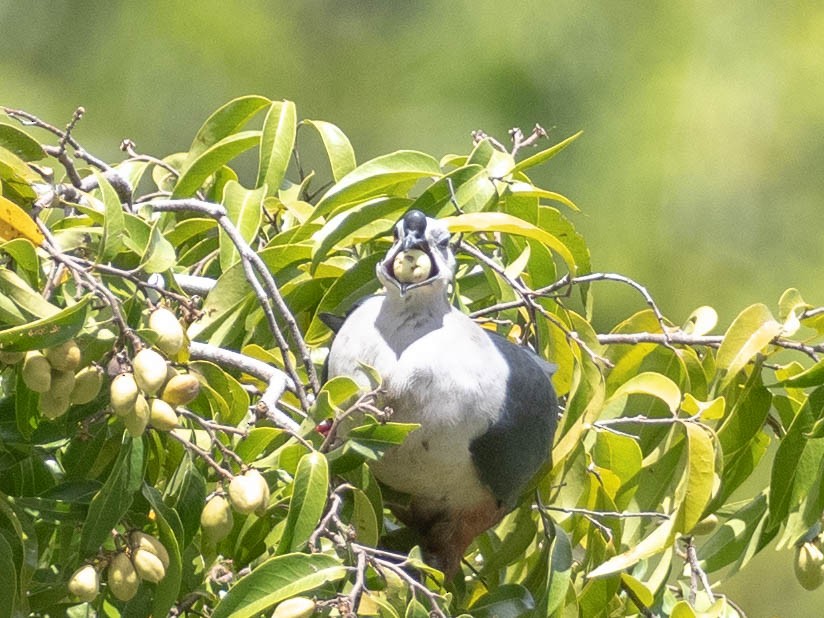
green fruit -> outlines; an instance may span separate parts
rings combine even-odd
[[[66,371],[53,369],[51,373],[51,385],[50,390],[55,397],[69,399],[75,385],[75,375],[73,371]]]
[[[718,517],[714,514],[710,514],[696,524],[690,532],[690,534],[698,536],[710,534],[717,528],[719,521]]]
[[[138,395],[133,408],[131,412],[123,416],[123,421],[130,436],[134,438],[142,436],[149,421],[150,411],[149,405],[143,395]]]
[[[132,562],[125,553],[118,553],[111,561],[108,568],[108,574],[107,579],[110,590],[115,598],[122,601],[129,601],[134,597],[138,589],[140,582],[136,571]]]
[[[223,495],[214,495],[205,505],[201,514],[200,521],[202,530],[205,537],[213,543],[218,543],[229,535],[233,527],[233,515],[228,501]]]
[[[159,583],[165,576],[166,570],[160,558],[149,550],[139,548],[133,552],[132,560],[136,571],[141,579],[153,583]]]
[[[45,350],[45,355],[53,368],[62,371],[70,371],[74,372],[80,364],[81,360],[81,352],[74,340],[69,340],[59,345]]]
[[[144,393],[150,396],[154,396],[166,382],[167,376],[167,365],[165,360],[160,354],[150,348],[145,348],[136,354],[132,362],[133,370],[135,379],[138,386]]]
[[[35,350],[27,352],[24,359],[22,369],[22,378],[26,386],[34,392],[43,393],[49,391],[51,386],[51,365],[45,356],[40,352]]]
[[[103,385],[104,377],[102,369],[93,365],[83,369],[76,374],[74,386],[70,396],[71,403],[80,405],[88,403],[94,400],[99,393]]]
[[[38,407],[42,415],[46,418],[51,419],[55,419],[64,415],[70,407],[69,396],[55,396],[51,390],[45,393],[41,393],[39,398]]]
[[[169,555],[165,547],[157,538],[144,532],[135,530],[131,534],[129,538],[131,546],[134,550],[143,549],[152,553],[159,558],[164,568],[168,568],[170,560]]]
[[[99,592],[99,575],[96,569],[90,564],[86,564],[77,569],[69,580],[68,587],[69,593],[83,602],[91,602],[96,598]]]
[[[393,272],[396,280],[401,283],[418,283],[425,280],[430,276],[432,268],[431,260],[426,253],[418,249],[411,249],[407,251],[401,251],[394,257],[393,264]]]
[[[245,474],[234,477],[230,483],[228,491],[231,503],[235,510],[242,514],[248,514],[260,509],[265,508],[268,503],[269,495],[269,489],[265,480],[257,470],[253,469],[249,469]]]
[[[824,581],[824,556],[818,546],[810,542],[805,542],[800,546],[796,547],[796,551],[794,567],[796,578],[803,588],[810,591],[817,589]]]
[[[200,383],[196,377],[191,373],[175,375],[167,382],[161,394],[162,399],[173,406],[179,406],[188,404],[196,398],[200,390]]]
[[[168,309],[161,307],[152,312],[149,318],[149,328],[157,334],[156,346],[163,352],[170,356],[174,356],[182,349],[185,339],[184,331],[175,314]]]
[[[316,604],[313,600],[306,597],[294,597],[284,601],[279,604],[272,615],[272,618],[309,618],[314,615]]]
[[[178,418],[174,409],[167,403],[161,399],[153,399],[150,406],[150,424],[155,428],[162,431],[168,431],[178,426]]]
[[[7,365],[13,365],[18,363],[22,361],[25,356],[25,352],[18,352],[0,351],[0,362],[1,362]]]
[[[136,400],[139,394],[139,389],[132,373],[123,373],[115,377],[110,386],[110,403],[113,410],[118,416],[124,416],[131,413],[134,409]]]

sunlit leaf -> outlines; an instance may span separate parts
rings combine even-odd
[[[9,351],[23,351],[48,348],[64,342],[75,336],[83,326],[91,296],[85,296],[76,303],[49,317],[0,331],[0,350]]]
[[[781,325],[775,320],[767,307],[762,304],[754,304],[743,311],[737,316],[725,334],[724,339],[718,351],[716,359],[718,370],[722,376],[719,386],[720,390],[725,388],[739,371],[770,343],[781,331]]]
[[[260,144],[260,131],[244,131],[231,134],[210,146],[184,167],[174,187],[172,198],[183,198],[192,196],[203,184],[209,176],[215,173],[225,164],[242,153]]]
[[[228,217],[244,241],[251,243],[258,233],[263,215],[263,202],[267,190],[265,186],[255,190],[247,190],[237,182],[231,181],[225,185],[223,196],[223,203],[226,208]],[[240,259],[238,249],[222,227],[219,232],[221,270],[225,272]]]
[[[326,504],[329,478],[329,471],[326,459],[322,454],[312,451],[300,460],[295,477],[293,491],[283,535],[278,546],[277,554],[285,554],[302,548],[308,540],[320,520]]]
[[[273,101],[265,118],[260,143],[260,156],[256,188],[268,187],[266,195],[276,195],[285,176],[294,147],[297,127],[297,121],[295,104],[290,101]]]
[[[550,159],[560,152],[580,136],[584,132],[580,131],[549,148],[524,159],[519,162],[511,169],[509,173],[516,173],[543,163]]]
[[[356,167],[356,161],[354,151],[347,137],[336,125],[324,121],[302,120],[301,124],[311,126],[317,130],[323,142],[331,167],[333,179],[337,182]]]
[[[236,132],[248,122],[252,117],[271,104],[268,98],[254,95],[240,97],[232,100],[222,106],[212,114],[204,123],[196,135],[189,150],[188,159],[183,168],[189,168],[192,162],[207,150],[226,137]]]
[[[16,204],[0,194],[0,240],[8,241],[18,238],[24,238],[36,245],[43,243],[44,237],[31,216]]]
[[[687,440],[687,473],[683,478],[676,495],[683,494],[677,524],[681,532],[688,533],[701,520],[703,512],[711,497],[713,488],[715,455],[712,441],[707,431],[697,423],[687,422],[682,424],[686,432]]]

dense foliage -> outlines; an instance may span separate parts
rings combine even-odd
[[[699,307],[684,325],[671,324],[642,285],[618,274],[592,272],[588,247],[571,222],[578,210],[568,198],[532,184],[526,172],[548,161],[576,138],[523,155],[546,137],[540,126],[528,135],[513,129],[511,148],[479,132],[470,153],[436,158],[418,151],[396,151],[358,165],[348,138],[330,122],[299,120],[293,103],[250,96],[230,101],[205,121],[188,151],[155,159],[124,140],[124,160],[112,165],[85,151],[72,134],[80,112],[61,130],[26,112],[8,109],[0,122],[0,301],[2,388],[0,412],[0,574],[0,615],[173,615],[252,616],[356,615],[405,616],[741,616],[741,609],[711,588],[714,577],[740,569],[771,540],[796,551],[799,582],[812,589],[824,579],[819,539],[823,500],[824,409],[823,310],[806,304],[797,290],[787,290],[774,309],[759,303],[743,310],[723,335],[713,335],[717,317],[710,307]],[[419,551],[384,507],[382,491],[367,465],[414,430],[379,407],[379,375],[371,392],[362,392],[346,377],[320,384],[321,367],[332,336],[323,316],[343,313],[362,296],[379,291],[374,268],[389,247],[391,226],[411,206],[447,221],[459,259],[453,301],[484,326],[530,346],[559,367],[553,382],[564,403],[551,461],[517,509],[470,547],[462,576],[451,583],[421,561]],[[605,333],[596,333],[588,321],[600,282],[630,286],[644,308]],[[738,491],[763,461],[771,461],[769,485],[746,493]],[[357,417],[359,425],[341,436],[338,420]]]

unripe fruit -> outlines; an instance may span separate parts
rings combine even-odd
[[[153,399],[150,406],[150,424],[155,428],[162,431],[168,431],[178,426],[178,418],[174,409],[167,403],[161,399]]]
[[[268,485],[260,473],[254,469],[250,469],[243,475],[235,476],[230,483],[228,491],[232,505],[240,514],[248,514],[265,507],[268,503],[269,493]]]
[[[52,419],[58,418],[65,414],[69,408],[70,404],[68,396],[56,396],[51,390],[40,394],[38,407],[41,413],[45,418]]]
[[[138,395],[133,408],[131,412],[123,416],[123,421],[130,436],[134,438],[142,436],[148,423],[150,414],[149,404],[142,395]]]
[[[125,553],[118,553],[111,561],[108,568],[108,574],[107,579],[109,587],[114,597],[122,601],[128,601],[134,597],[138,589],[140,582],[136,571],[132,562]]]
[[[110,403],[113,410],[118,416],[124,416],[131,413],[134,409],[136,400],[139,394],[139,390],[135,379],[133,373],[124,373],[115,377],[110,386]]]
[[[69,580],[68,587],[69,593],[83,602],[91,602],[96,598],[99,592],[99,575],[96,569],[90,564],[86,564],[77,569]]]
[[[49,391],[51,384],[51,365],[45,356],[40,352],[35,350],[27,352],[22,367],[22,378],[26,386],[34,392],[43,393]]]
[[[411,249],[407,251],[400,251],[395,257],[393,261],[393,272],[396,280],[401,283],[418,283],[429,278],[432,268],[431,260],[425,252],[417,249]]]
[[[233,526],[233,515],[227,499],[221,495],[214,495],[205,505],[201,514],[200,521],[202,530],[207,539],[213,543],[217,543],[227,537],[231,531]]]
[[[143,549],[152,553],[159,558],[164,568],[168,568],[170,560],[169,555],[164,545],[156,537],[137,530],[131,533],[129,538],[131,546],[136,550]]]
[[[76,374],[74,386],[70,396],[71,403],[80,405],[88,403],[95,399],[100,392],[104,379],[103,373],[102,369],[96,366],[90,366],[83,369]]]
[[[167,365],[165,360],[160,354],[150,348],[145,348],[136,354],[132,362],[135,379],[139,388],[148,395],[153,396],[158,392],[165,382],[167,377]]]
[[[309,618],[314,615],[316,604],[313,600],[306,597],[294,597],[284,601],[279,604],[272,615],[272,618]]]
[[[51,385],[50,390],[55,397],[69,400],[75,385],[75,375],[73,371],[66,371],[53,369],[51,373]]]
[[[710,534],[718,527],[719,520],[716,514],[710,514],[696,524],[690,532],[690,534],[698,536]]]
[[[195,399],[199,393],[200,389],[200,383],[194,375],[189,373],[176,375],[169,380],[163,389],[161,398],[172,406],[186,405]]]
[[[132,560],[136,571],[141,579],[154,583],[160,582],[166,574],[166,570],[160,558],[150,551],[142,548],[139,548],[133,552]]]
[[[70,371],[74,372],[80,364],[81,360],[81,351],[73,339],[56,346],[45,350],[45,355],[53,368],[62,371]]]
[[[23,360],[25,356],[25,352],[18,352],[0,351],[0,362],[1,362],[7,365],[13,365],[18,363]]]
[[[796,578],[803,588],[810,591],[817,589],[824,581],[824,555],[816,545],[810,542],[805,542],[800,546],[796,547],[796,551],[794,567]]]
[[[152,312],[149,318],[149,328],[157,334],[156,346],[162,351],[171,357],[175,355],[182,349],[184,342],[184,331],[175,314],[168,309],[161,307]]]

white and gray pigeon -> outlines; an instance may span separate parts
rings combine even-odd
[[[367,299],[342,322],[328,356],[328,377],[349,375],[366,388],[371,383],[361,364],[375,368],[381,377],[384,396],[380,404],[392,407],[392,421],[420,423],[404,443],[387,451],[381,460],[372,464],[373,473],[384,484],[411,497],[408,506],[392,508],[398,518],[420,534],[425,560],[451,577],[458,571],[462,556],[475,537],[498,522],[513,507],[535,473],[548,462],[558,416],[558,402],[550,380],[554,367],[526,348],[484,329],[449,303],[448,292],[456,270],[447,227],[417,210],[408,211],[394,229],[395,241],[384,260],[377,265],[377,275],[387,293]]]

